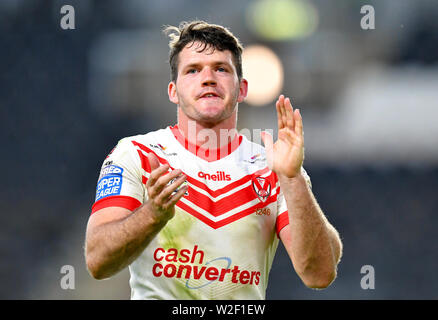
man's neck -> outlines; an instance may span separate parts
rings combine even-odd
[[[201,147],[211,149],[218,149],[227,145],[237,137],[238,133],[236,128],[237,118],[237,108],[230,117],[218,123],[212,124],[199,122],[188,118],[178,107],[178,128],[181,133],[189,143]]]

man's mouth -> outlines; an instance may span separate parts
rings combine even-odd
[[[212,98],[219,98],[221,97],[217,94],[213,92],[209,92],[202,94],[200,97],[200,99],[207,98],[207,99]]]

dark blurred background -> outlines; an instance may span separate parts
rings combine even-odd
[[[176,108],[166,98],[169,76],[167,39],[160,31],[165,24],[178,25],[181,20],[202,19],[227,26],[237,35],[247,49],[244,67],[250,86],[250,96],[239,107],[239,129],[276,128],[274,100],[280,92],[291,97],[295,106],[301,109],[304,121],[306,154],[305,167],[312,179],[314,193],[328,218],[340,232],[344,245],[344,255],[338,270],[338,278],[329,288],[319,291],[309,289],[300,283],[281,243],[272,268],[267,299],[438,299],[438,242],[435,237],[438,219],[438,1],[420,0],[353,1],[349,0],[157,1],[1,0],[0,5],[0,62],[1,168],[4,175],[0,189],[0,299],[130,299],[127,269],[110,280],[96,281],[87,274],[83,256],[84,237],[101,162],[120,138],[161,128],[176,123]],[[63,290],[60,285],[63,265],[72,265],[75,271],[75,290]],[[375,268],[375,289],[361,289],[361,267],[369,264]],[[361,27],[363,5],[372,5],[375,12],[375,28],[366,30]],[[75,29],[61,29],[63,5],[71,5],[75,11]]]

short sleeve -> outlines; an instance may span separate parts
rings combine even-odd
[[[143,203],[144,191],[144,185],[142,182],[141,165],[136,151],[130,139],[126,138],[119,141],[116,147],[112,150],[103,163],[98,180],[96,190],[95,202],[92,208],[91,214],[101,209],[113,206],[125,208],[132,211],[139,207]]]
[[[287,205],[282,191],[280,187],[280,189],[279,194],[277,200],[277,209],[278,207],[277,213],[278,213],[276,221],[276,231],[278,237],[281,230],[282,229],[289,224],[289,219]],[[309,176],[303,167],[301,169],[301,173],[306,181],[310,188],[312,187],[310,178]]]

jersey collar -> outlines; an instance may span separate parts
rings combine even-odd
[[[209,162],[219,160],[229,155],[237,149],[240,145],[242,141],[243,136],[239,134],[236,135],[234,139],[227,144],[219,148],[212,149],[203,147],[192,143],[187,140],[180,131],[177,124],[173,126],[169,126],[169,128],[173,134],[176,140],[187,150],[193,154]]]

